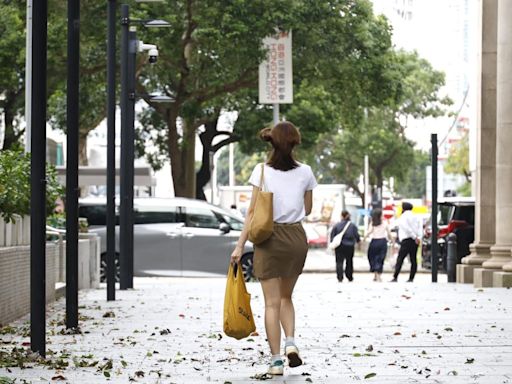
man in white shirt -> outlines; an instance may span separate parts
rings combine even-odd
[[[422,225],[420,219],[414,216],[412,212],[413,205],[407,202],[402,202],[402,214],[398,220],[398,236],[401,244],[396,263],[394,275],[392,282],[396,282],[402,267],[403,262],[406,256],[409,255],[411,266],[410,274],[408,282],[413,282],[417,269],[417,251],[422,235]]]

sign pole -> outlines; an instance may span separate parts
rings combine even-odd
[[[279,105],[278,103],[274,103],[273,106],[273,124],[274,126],[278,124],[279,120],[279,116],[280,112],[279,109]]]

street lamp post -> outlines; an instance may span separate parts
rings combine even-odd
[[[121,158],[120,187],[120,289],[123,290],[133,287],[133,275],[130,274],[131,267],[128,265],[133,262],[133,254],[129,254],[133,251],[133,227],[131,219],[133,215],[133,179],[130,178],[130,172],[128,168],[133,168],[133,159],[130,167],[130,160],[134,157],[129,153],[131,132],[133,129],[133,124],[130,128],[130,119],[129,114],[131,103],[129,97],[130,72],[129,53],[130,46],[129,41],[129,6],[123,3],[121,6]]]
[[[79,195],[78,178],[79,125],[79,46],[80,0],[68,0],[68,51],[67,66],[68,70],[67,83],[67,148],[66,171],[66,326],[68,328],[78,328],[78,199]]]
[[[134,217],[133,213],[134,181],[134,141],[135,137],[134,128],[136,92],[136,54],[139,47],[139,42],[136,37],[135,28],[130,29],[130,23],[140,23],[147,27],[169,27],[170,24],[162,20],[129,20],[129,7],[126,3],[121,8],[121,25],[122,29],[121,38],[121,156],[120,191],[120,289],[124,290],[133,287],[133,266],[134,262],[133,241],[133,235]],[[156,50],[156,46],[140,44],[144,48]]]
[[[31,158],[31,228],[30,261],[30,344],[32,351],[37,352],[44,357],[46,353],[46,318],[45,314],[46,304],[46,264],[45,260],[46,254],[45,246],[46,222],[45,208],[46,204],[46,185],[45,180],[46,150],[45,146],[46,138],[46,99],[47,53],[47,0],[34,1],[33,7],[32,30],[32,60],[34,64],[32,68],[31,112],[30,116],[32,129],[31,142],[32,151]]]
[[[109,301],[115,300],[115,281],[116,277],[115,254],[115,227],[116,223],[115,208],[115,138],[116,134],[115,125],[116,95],[116,8],[116,0],[109,0],[107,14],[108,23],[107,42],[107,199],[107,212],[106,216],[107,222],[107,239],[106,244],[107,248],[106,263],[107,299]]]

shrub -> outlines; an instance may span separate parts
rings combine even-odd
[[[31,193],[30,176],[30,154],[26,154],[20,151],[15,151],[8,150],[4,151],[0,151],[0,216],[8,222],[12,221],[15,214],[22,215],[26,215],[30,214],[30,197]],[[58,183],[56,168],[47,164],[46,169],[46,209],[47,215],[51,214],[55,208],[57,199],[62,196],[64,191],[63,186]]]

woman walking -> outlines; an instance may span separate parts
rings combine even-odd
[[[366,236],[372,238],[368,250],[368,257],[370,265],[370,271],[375,273],[373,281],[381,282],[381,275],[383,271],[383,266],[387,251],[387,245],[388,239],[391,239],[391,234],[388,225],[382,221],[382,210],[376,207],[371,214],[371,221],[368,232]]]
[[[302,364],[302,360],[295,342],[295,313],[292,297],[293,290],[299,276],[302,272],[308,248],[306,235],[301,222],[312,210],[312,190],[318,184],[309,166],[296,161],[293,155],[293,148],[300,143],[300,132],[291,122],[280,122],[272,128],[263,129],[260,133],[261,139],[271,143],[272,147],[268,160],[264,165],[263,181],[264,189],[273,193],[273,218],[274,224],[272,236],[262,243],[255,245],[253,264],[254,274],[260,281],[264,295],[265,307],[265,328],[271,353],[271,359],[268,374],[275,375],[283,375],[284,364],[281,352],[281,326],[285,336],[284,353],[291,368]],[[239,263],[245,242],[248,237],[248,224],[251,219],[262,175],[262,166],[257,164],[248,182],[253,186],[252,198],[242,231],[236,247],[231,256],[231,263]]]

